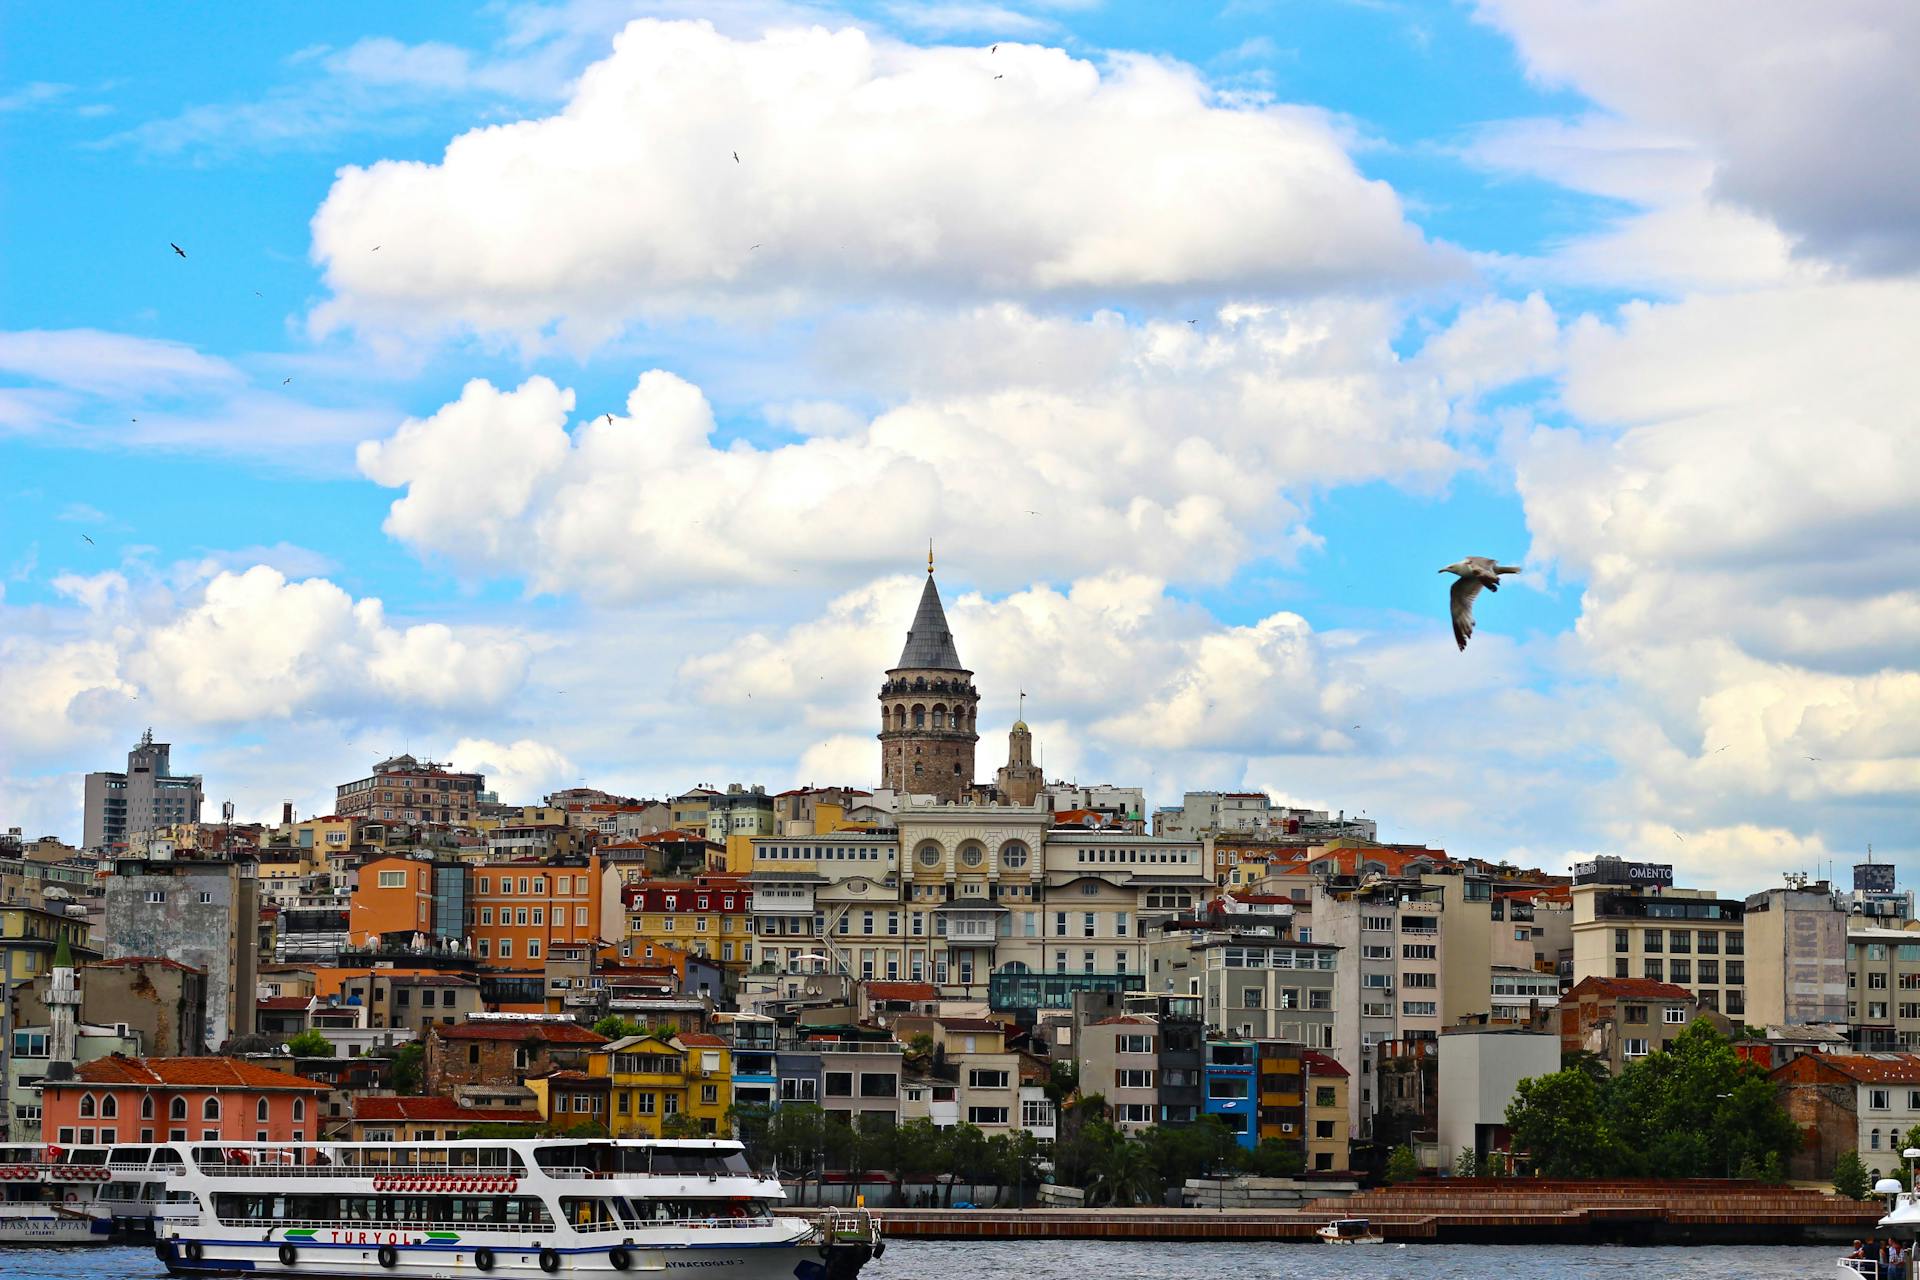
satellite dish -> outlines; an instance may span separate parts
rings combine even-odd
[[[279,1047],[279,1051],[282,1055],[291,1056],[293,1052],[291,1046],[290,1042],[283,1042]]]
[[[1898,1179],[1892,1178],[1883,1178],[1874,1183],[1874,1195],[1898,1195],[1906,1189]]]

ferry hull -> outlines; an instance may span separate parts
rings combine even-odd
[[[0,1215],[0,1245],[17,1244],[58,1245],[105,1245],[113,1242],[113,1224],[109,1219],[46,1213],[26,1215]]]
[[[291,1276],[400,1277],[406,1280],[546,1280],[550,1277],[626,1280],[636,1276],[684,1276],[712,1280],[852,1280],[874,1252],[866,1245],[838,1245],[827,1248],[789,1243],[727,1244],[649,1249],[642,1246],[624,1246],[628,1267],[615,1266],[612,1247],[549,1249],[551,1269],[542,1266],[542,1250],[529,1245],[493,1248],[490,1268],[482,1271],[471,1248],[401,1244],[391,1246],[392,1266],[382,1264],[382,1250],[376,1245],[296,1244],[292,1264],[282,1261],[281,1244],[256,1241],[195,1241],[198,1257],[188,1257],[187,1241],[164,1239],[156,1243],[156,1254],[171,1275],[267,1274]]]

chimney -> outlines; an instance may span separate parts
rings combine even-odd
[[[294,806],[291,800],[283,801],[282,826],[289,826],[293,824],[294,820]]]

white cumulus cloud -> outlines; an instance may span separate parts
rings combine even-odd
[[[622,32],[556,115],[474,130],[453,140],[438,163],[390,161],[344,169],[313,221],[313,251],[335,296],[315,313],[316,328],[460,328],[531,341],[556,324],[575,342],[592,343],[636,318],[879,298],[1079,297],[1101,293],[1245,296],[1435,281],[1460,265],[1409,224],[1394,190],[1357,172],[1333,123],[1313,109],[1222,102],[1191,67],[1139,54],[1114,55],[1101,66],[1040,45],[1002,43],[999,49],[907,46],[854,29],[773,29],[757,39],[730,38],[703,22],[638,21]]]

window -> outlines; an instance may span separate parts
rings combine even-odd
[[[1873,972],[1868,974],[1868,990],[1885,990],[1887,986],[1887,974],[1883,972]]]
[[[292,1119],[297,1123],[305,1120],[305,1098],[295,1097],[292,1103]]]
[[[1685,1009],[1680,1006],[1667,1006],[1663,1012],[1663,1021],[1668,1024],[1681,1024],[1685,1022]]]
[[[1117,1036],[1116,1051],[1122,1053],[1134,1053],[1149,1054],[1154,1052],[1154,1041],[1151,1035],[1134,1035]]]
[[[1433,960],[1437,958],[1437,944],[1402,944],[1402,954],[1404,959],[1415,960]]]
[[[636,1094],[637,1104],[637,1114],[649,1116],[656,1114],[656,1094],[652,1092],[640,1092]]]
[[[381,870],[377,876],[377,888],[405,888],[407,877],[405,870]]]
[[[853,1097],[853,1076],[851,1072],[836,1072],[830,1071],[825,1074],[825,1095],[829,1097]]]
[[[145,898],[146,903],[151,904],[163,904],[166,900],[164,891],[152,890],[146,893]]]
[[[1869,1089],[1869,1110],[1890,1110],[1890,1090],[1884,1089]]]
[[[187,1104],[185,1098],[177,1095],[170,1100],[169,1114],[171,1119],[184,1121],[188,1115]]]
[[[1008,1122],[1009,1107],[968,1107],[968,1122],[977,1126],[1004,1125]]]
[[[266,1123],[269,1118],[269,1105],[266,1097],[262,1096],[257,1100],[256,1109],[256,1123]]]
[[[218,1097],[210,1096],[203,1102],[203,1120],[216,1121],[220,1119],[221,1111]]]
[[[1649,1052],[1649,1041],[1643,1038],[1629,1038],[1624,1041],[1624,1055],[1628,1057],[1636,1057],[1647,1056]]]
[[[1006,1070],[980,1069],[971,1069],[969,1073],[969,1087],[976,1089],[1003,1089],[1008,1087],[1009,1075]]]
[[[1437,1002],[1431,1001],[1405,1001],[1403,1005],[1403,1015],[1410,1017],[1430,1017],[1437,1015]]]
[[[1625,1007],[1624,1014],[1624,1021],[1629,1024],[1644,1024],[1648,1022],[1649,1018],[1647,1005],[1633,1004]]]
[[[1677,984],[1690,985],[1692,980],[1691,964],[1689,960],[1676,958],[1670,961],[1670,980]]]
[[[1149,1069],[1117,1069],[1115,1073],[1115,1088],[1154,1089],[1154,1071]]]
[[[143,1120],[154,1118],[155,1112],[154,1098],[150,1092],[142,1095],[140,1116]]]
[[[1263,992],[1261,988],[1250,986],[1243,989],[1243,1002],[1242,1007],[1250,1009],[1257,1009],[1263,1007]]]
[[[540,958],[542,953],[542,945],[540,939],[529,939],[527,942],[527,958]]]
[[[1644,978],[1655,981],[1665,981],[1664,962],[1657,959],[1646,959],[1644,963]]]
[[[498,957],[503,960],[512,958],[513,951],[512,938],[501,938],[498,944]],[[485,940],[481,940],[484,948]]]
[[[1333,1086],[1316,1086],[1314,1103],[1315,1107],[1330,1108],[1337,1105],[1337,1089]]]
[[[811,1102],[817,1099],[817,1082],[809,1078],[783,1078],[780,1083],[781,1087],[781,1100],[786,1101],[800,1101]]]
[[[1404,985],[1408,988],[1437,989],[1437,975],[1430,972],[1411,972],[1404,975]]]

